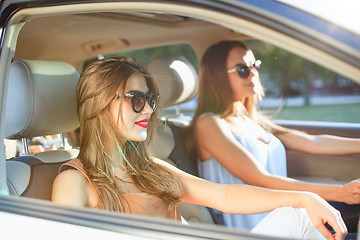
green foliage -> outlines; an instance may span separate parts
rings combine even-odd
[[[337,104],[327,105],[305,106],[284,107],[279,113],[277,108],[263,108],[262,111],[265,115],[270,117],[271,119],[292,120],[314,121],[337,122],[360,123],[360,103],[350,103],[348,104]],[[194,112],[194,109],[187,109],[185,110],[181,110],[182,113],[188,116],[193,116]],[[175,115],[175,109],[166,109],[165,115],[170,116]]]
[[[360,123],[360,103],[351,103],[349,104],[341,104],[327,105],[307,106],[287,107],[281,110],[276,116],[272,117],[272,119],[293,120],[316,121],[337,122]],[[277,109],[264,109],[264,111],[267,115],[271,115],[277,111]]]
[[[298,92],[304,94],[308,90],[314,80],[318,79],[322,81],[324,85],[328,85],[337,80],[338,76],[337,74],[326,69],[317,64],[309,62],[309,61],[280,48],[274,46],[261,41],[253,40],[249,40],[245,42],[253,51],[255,56],[262,61],[261,72],[262,75],[266,75],[270,81],[275,82],[281,90],[283,96],[292,96],[291,91],[293,91],[295,85]],[[262,79],[263,83],[264,79]]]
[[[273,45],[257,40],[246,40],[245,42],[253,51],[256,58],[262,61],[260,74],[261,80],[266,92],[266,96],[275,97],[289,97],[299,95],[304,97],[306,106],[309,102],[311,89],[314,87],[315,83],[323,87],[337,86],[337,81],[342,77],[337,74],[309,61]],[[173,44],[175,45],[159,46],[133,50],[129,51],[122,51],[102,56],[106,58],[117,56],[126,56],[134,58],[139,64],[146,67],[153,58],[160,55],[182,56],[186,58],[193,64],[196,69],[199,69],[199,60],[192,48],[189,44]],[[353,92],[360,91],[360,86],[352,83],[354,90]],[[89,63],[97,59],[91,59],[85,63],[85,67]]]

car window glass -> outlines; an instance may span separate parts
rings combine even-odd
[[[330,70],[304,59],[285,50],[263,42],[254,40],[246,41],[248,46],[252,49],[256,57],[262,61],[260,73],[261,81],[265,89],[265,97],[260,104],[262,110],[274,119],[340,122],[360,123],[360,85],[353,81]]]
[[[76,131],[74,131],[69,133],[50,135],[33,137],[33,138],[26,139],[27,144],[28,148],[28,152],[35,154],[40,152],[56,150],[61,148],[63,149],[67,149],[71,146],[72,147],[77,147],[79,146],[78,142],[76,138]],[[4,139],[4,143],[6,147],[6,159],[10,159],[10,158],[18,156],[25,153],[23,142],[19,140]]]
[[[360,85],[349,79],[321,66],[273,45],[257,40],[245,40],[246,44],[252,49],[257,59],[262,61],[260,73],[261,82],[265,89],[265,97],[259,104],[262,112],[273,119],[339,122],[343,122],[360,123]],[[163,55],[179,55],[184,56],[193,63],[194,66],[197,70],[199,66],[199,61],[190,45],[185,44],[172,45],[142,49],[98,56],[98,58],[106,58],[116,56],[129,56],[136,59],[142,65],[147,66],[151,59],[156,56]],[[197,98],[195,97],[192,101],[179,105],[180,111],[186,115],[192,116],[196,108]],[[165,110],[166,115],[173,115],[176,111],[175,107],[170,107]],[[91,58],[86,64],[96,60]]]
[[[260,76],[262,84],[265,90],[265,98],[258,104],[264,114],[275,120],[295,120],[316,121],[339,122],[360,123],[360,85],[349,79],[321,66],[273,45],[257,40],[245,40],[246,44],[252,49],[257,59],[262,61],[260,72]],[[191,101],[180,105],[181,113],[192,116],[196,108],[197,97]],[[174,114],[176,111],[173,106],[165,110],[168,115]],[[194,65],[198,68],[198,63]]]

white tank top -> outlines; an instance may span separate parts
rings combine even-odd
[[[271,174],[283,176],[287,176],[286,165],[286,155],[285,148],[279,139],[272,134],[270,134],[270,140],[267,144],[258,139],[251,136],[240,136],[239,134],[233,133],[238,142],[244,146],[250,153],[252,153],[262,166]],[[231,173],[218,162],[215,158],[212,158],[203,162],[198,161],[199,176],[213,182],[225,184],[246,184]],[[234,228],[250,230],[258,224],[268,213],[243,215],[226,214],[214,209],[213,210],[216,218],[222,218],[226,226]]]

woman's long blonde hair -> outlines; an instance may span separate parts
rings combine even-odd
[[[113,171],[113,167],[122,167],[131,180],[141,191],[163,199],[170,204],[174,204],[180,200],[181,191],[180,186],[174,176],[161,166],[155,163],[148,154],[147,147],[156,129],[158,118],[156,110],[149,120],[147,132],[148,136],[146,140],[142,142],[132,142],[122,138],[110,116],[109,105],[116,94],[124,94],[126,85],[130,76],[135,73],[144,75],[149,91],[153,91],[158,93],[158,89],[154,81],[147,71],[130,58],[124,57],[114,58],[99,60],[89,65],[83,72],[80,77],[77,89],[77,108],[80,124],[80,152],[78,157],[82,162],[89,177],[95,186],[99,200],[97,208],[119,211],[125,211],[128,205],[124,200],[121,185],[122,180],[114,176]],[[122,115],[119,110],[119,119],[122,120]]]

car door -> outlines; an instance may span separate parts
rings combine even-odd
[[[18,50],[16,40],[24,24],[30,20],[51,15],[119,12],[161,13],[175,15],[182,15],[186,17],[212,23],[225,28],[232,34],[239,32],[286,47],[290,50],[300,54],[314,52],[310,59],[317,62],[329,59],[328,65],[332,66],[339,65],[344,74],[355,81],[360,82],[360,71],[359,67],[360,55],[351,53],[353,49],[359,51],[359,46],[353,44],[359,37],[322,21],[297,10],[273,1],[161,1],[35,1],[9,0],[1,2],[1,13],[0,24],[2,28],[0,70],[0,105],[1,109],[0,138],[4,139],[4,131],[5,99],[11,62]],[[182,225],[165,220],[120,214],[114,214],[98,210],[66,207],[40,200],[14,196],[9,196],[6,175],[5,147],[0,143],[0,239],[20,239],[37,237],[37,239],[76,237],[116,239],[124,238],[133,239],[253,239],[261,239],[260,237],[218,226],[211,226],[199,224]],[[344,158],[337,160],[330,173],[324,168],[324,173],[320,175],[316,167],[311,165],[318,161],[321,169],[326,165],[325,160],[315,160],[311,157],[307,161],[310,166],[305,169],[298,168],[304,156],[289,156],[290,165],[295,164],[291,168],[290,175],[297,176],[334,176]],[[309,131],[327,130],[331,133],[348,134],[356,137],[360,136],[358,126],[327,125],[324,130],[324,125],[284,122],[280,123],[290,127],[299,128],[307,127]],[[327,39],[335,38],[348,48],[339,47],[332,41],[321,41],[325,35]],[[346,168],[339,175],[339,180],[347,180]],[[197,52],[200,56],[204,49],[202,42],[198,43]],[[351,167],[356,169],[360,160],[355,156]],[[345,40],[338,37],[344,33],[349,37]],[[305,24],[314,21],[322,26],[311,24]],[[320,30],[324,30],[321,35],[317,35]],[[121,41],[125,46],[127,41]]]

